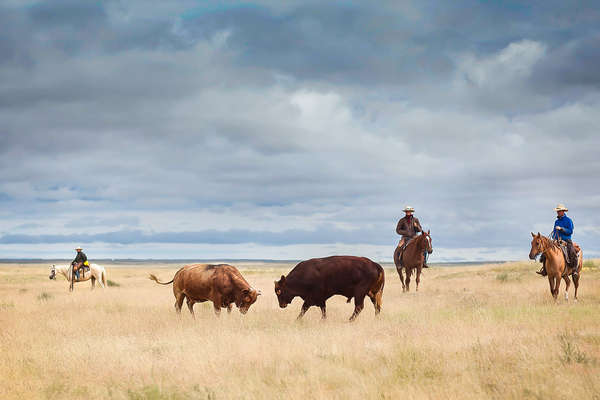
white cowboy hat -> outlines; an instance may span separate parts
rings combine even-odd
[[[403,210],[405,212],[413,212],[415,211],[413,207],[407,205]]]
[[[82,250],[82,248],[83,247],[79,246],[74,249],[76,250]]]
[[[564,204],[560,203],[559,203],[554,210],[557,212],[560,211],[566,211],[564,212],[568,211],[567,207]]]

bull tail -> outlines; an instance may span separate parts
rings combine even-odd
[[[153,280],[159,284],[163,285],[167,285],[173,283],[175,276],[171,281],[167,282],[160,282],[157,277],[153,274],[149,274],[149,279],[152,280]]]
[[[106,271],[102,271],[102,282],[105,288],[106,286],[107,288],[107,284]]]
[[[167,285],[173,283],[176,277],[183,269],[184,268],[180,268],[175,274],[172,280],[168,282],[160,282],[157,277],[153,274],[149,274],[149,279],[152,280],[153,280],[159,284],[163,285]]]

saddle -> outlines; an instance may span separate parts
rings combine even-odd
[[[73,265],[73,270],[74,272],[80,270],[81,270],[82,278],[85,278],[85,273],[89,271],[90,271],[90,269],[89,265],[85,265],[84,263],[76,263],[74,264]]]
[[[399,250],[398,257],[400,264],[402,264],[402,256],[405,250],[409,243],[413,241],[416,238],[414,237],[406,240],[402,246],[398,246]]]
[[[563,254],[564,260],[567,267],[566,269],[565,267],[565,272],[572,269],[573,268],[568,268],[569,262],[569,257],[568,252],[567,243],[562,240],[558,240],[556,241]],[[578,260],[581,250],[580,246],[574,242],[573,241],[573,245],[576,255],[576,256]],[[577,270],[577,266],[573,269]]]

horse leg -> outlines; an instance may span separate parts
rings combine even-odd
[[[393,257],[396,268],[398,274],[402,284],[403,292],[405,291],[405,286],[404,277],[402,272],[402,268],[403,268],[400,262],[400,246],[397,246],[394,252],[394,256]]]
[[[551,294],[554,298],[554,276],[550,275],[548,275],[548,278],[550,289]]]
[[[193,308],[195,302],[188,297],[187,296],[186,302],[189,310],[193,318],[195,319],[195,314]]]
[[[577,302],[578,298],[577,297],[579,283],[580,275],[578,275],[573,277],[574,289],[575,287],[574,296],[574,302]],[[581,273],[581,268],[579,272]]]
[[[421,272],[422,271],[420,266],[418,267],[417,268],[416,277],[415,282],[416,280],[416,291],[420,290],[419,289],[420,278]]]
[[[230,303],[227,307],[227,311],[229,315],[232,311],[232,303]]]
[[[407,268],[406,266],[406,279],[405,277],[406,292],[409,292],[410,288],[410,280],[412,273],[412,268]]]
[[[568,275],[566,276],[563,277],[563,278],[565,281],[566,286],[565,291],[565,300],[568,301],[568,291],[570,287],[571,282]]]
[[[403,267],[401,267],[397,269],[402,285],[402,289],[404,293],[406,291],[405,280],[402,270],[403,270]]]
[[[92,274],[91,281],[92,285],[91,286],[91,290],[94,290],[95,286],[95,282],[96,280],[94,276]]]
[[[561,280],[561,276],[560,275],[554,278],[556,279],[555,284],[556,284],[554,292],[554,299],[557,300],[559,292],[560,284]]]

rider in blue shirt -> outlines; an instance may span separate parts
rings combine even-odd
[[[576,252],[571,239],[574,229],[574,225],[571,219],[564,213],[569,210],[562,204],[558,204],[555,210],[557,213],[557,218],[555,221],[552,237],[555,240],[561,240],[565,242],[567,246],[568,259],[567,262],[567,267],[572,269],[572,276],[578,276],[577,267],[577,263],[578,261]],[[545,276],[546,274],[545,265],[543,265],[541,270],[536,273]],[[540,257],[540,261],[544,263],[546,257]]]

